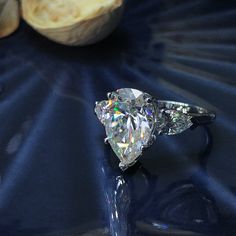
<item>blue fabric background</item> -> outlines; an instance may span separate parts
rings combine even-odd
[[[24,23],[16,33],[0,42],[0,236],[65,236],[110,235],[114,236],[139,235],[193,235],[236,236],[236,103],[236,5],[234,1],[188,0],[152,0],[144,1],[128,0],[124,16],[118,28],[109,38],[93,46],[72,48],[59,45],[45,39]],[[105,131],[93,113],[94,101],[104,99],[106,92],[122,87],[131,87],[145,91],[160,99],[177,100],[207,107],[217,113],[217,121],[208,128],[200,128],[172,137],[158,137],[157,141],[144,155],[140,163],[126,173],[121,173],[117,166],[118,160],[108,146],[103,145]]]

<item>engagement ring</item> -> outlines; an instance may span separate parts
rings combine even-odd
[[[99,120],[105,127],[107,137],[105,139],[105,143],[109,143],[113,150],[120,160],[119,166],[123,171],[135,164],[145,148],[150,147],[156,139],[155,134],[160,135],[176,135],[190,128],[211,123],[215,119],[216,115],[203,108],[185,103],[171,101],[157,100],[147,93],[131,88],[123,88],[107,94],[108,100],[104,100],[96,103],[95,112]]]

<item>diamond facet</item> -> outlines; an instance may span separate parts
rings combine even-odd
[[[184,113],[180,110],[181,111],[176,110],[166,109],[163,111],[161,110],[158,115],[157,124],[157,131],[160,133],[168,135],[175,135],[181,133],[189,128],[193,125],[192,120],[191,122],[192,117]]]
[[[116,154],[119,158],[123,166],[127,166],[133,164],[136,160],[142,153],[142,148],[148,145],[149,141],[151,140],[154,129],[155,123],[155,108],[153,104],[147,101],[151,96],[147,94],[135,89],[126,88],[124,89],[120,89],[112,93],[112,96],[109,96],[111,100],[99,102],[96,106],[95,111],[99,119],[105,126],[108,141]]]
[[[110,99],[109,101],[103,100],[105,101],[97,102],[97,103],[95,107],[95,112],[98,118],[103,125],[105,125],[105,120],[107,120],[109,116],[108,110],[111,106],[112,105],[112,101]]]

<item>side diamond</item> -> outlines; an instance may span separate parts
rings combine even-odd
[[[105,125],[105,121],[109,118],[109,115],[108,110],[111,105],[111,100],[108,101],[104,100],[100,102],[98,102],[96,103],[95,110],[94,110],[98,118],[103,125]]]
[[[191,120],[193,118],[190,116],[185,114],[180,111],[172,110],[160,110],[158,117],[157,124],[157,131],[162,134],[171,135],[175,135],[181,133],[186,130],[190,128],[193,124]]]

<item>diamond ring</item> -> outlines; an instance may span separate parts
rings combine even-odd
[[[171,101],[157,100],[147,93],[131,88],[123,88],[107,94],[108,100],[104,100],[96,103],[95,112],[99,120],[105,127],[106,134],[105,143],[109,143],[113,150],[120,160],[119,166],[123,171],[135,164],[145,148],[150,147],[156,139],[155,133],[158,135],[176,135],[190,128],[211,123],[216,117],[214,114],[203,108],[184,103]]]

